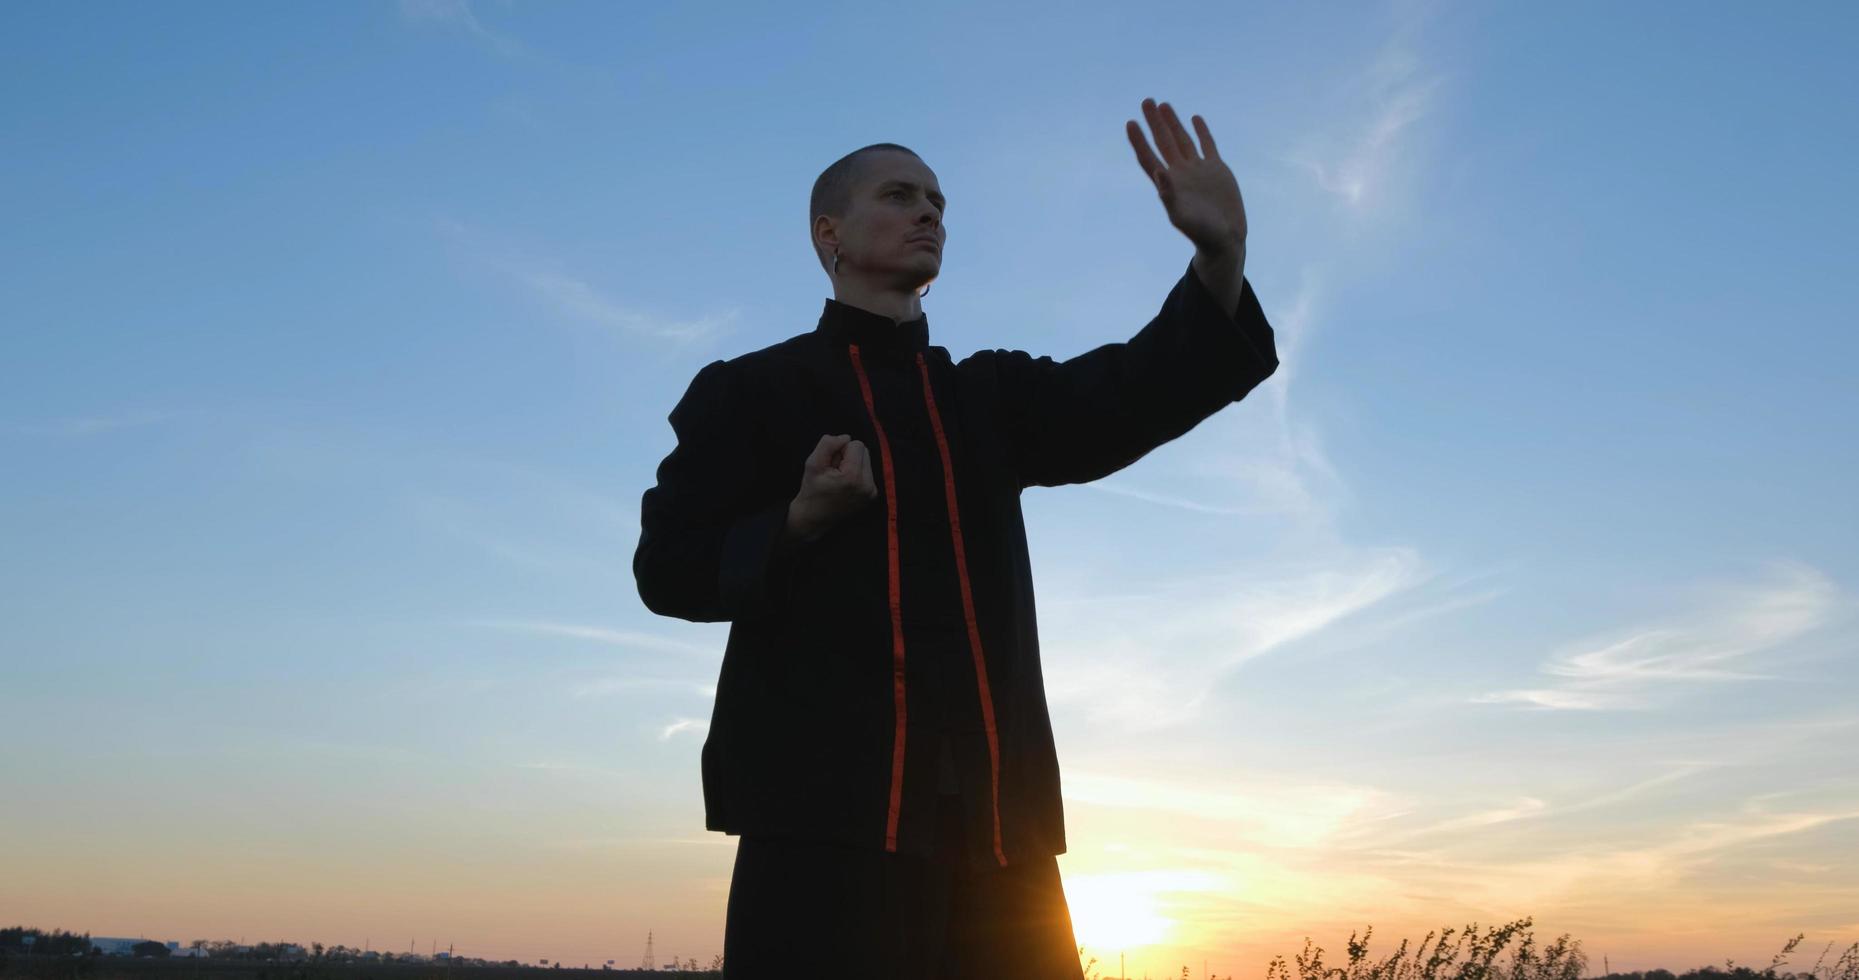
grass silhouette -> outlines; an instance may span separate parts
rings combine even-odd
[[[1369,959],[1368,948],[1373,926],[1366,926],[1359,940],[1351,933],[1345,965],[1325,965],[1323,950],[1306,937],[1304,950],[1289,962],[1281,955],[1270,960],[1264,980],[1581,980],[1588,976],[1588,959],[1578,942],[1565,933],[1540,949],[1531,930],[1532,916],[1480,931],[1476,922],[1460,930],[1448,928],[1428,933],[1411,952],[1405,938],[1391,955],[1377,962]],[[1859,980],[1859,941],[1848,947],[1829,968],[1824,964],[1834,945],[1830,941],[1812,968],[1804,973],[1778,972],[1805,937],[1803,932],[1787,942],[1768,967],[1758,971],[1726,959],[1724,968],[1702,967],[1679,975],[1667,970],[1608,974],[1617,980]],[[1080,963],[1087,980],[1108,980],[1098,966],[1098,958],[1079,946]],[[1189,967],[1182,965],[1181,977],[1190,978]]]

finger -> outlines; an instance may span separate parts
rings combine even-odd
[[[1163,108],[1174,132],[1183,149],[1184,155],[1191,159],[1201,159],[1202,155],[1187,127],[1181,120],[1172,104],[1164,104]]]
[[[1171,104],[1164,102],[1160,108],[1171,136],[1175,141],[1184,159],[1193,160],[1199,158],[1199,153]]]
[[[1165,169],[1149,146],[1148,141],[1139,123],[1130,119],[1126,124],[1126,133],[1138,159],[1139,164],[1153,182],[1156,178],[1156,174]]]
[[[830,460],[832,452],[831,442],[835,437],[829,435],[823,435],[805,460],[805,465],[811,470],[816,470],[824,466]]]
[[[1220,159],[1217,148],[1210,130],[1201,116],[1193,115],[1192,120],[1201,141],[1204,156],[1209,159]]]
[[[1153,99],[1145,99],[1142,104],[1144,115],[1150,126],[1156,149],[1165,163],[1172,166],[1179,160],[1179,147],[1175,140],[1167,132],[1167,122],[1162,117]]]

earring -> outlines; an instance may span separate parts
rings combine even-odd
[[[839,271],[840,253],[835,249],[833,260],[833,274],[836,278]]]

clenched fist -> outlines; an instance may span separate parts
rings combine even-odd
[[[823,436],[805,462],[802,484],[789,508],[787,525],[790,536],[804,540],[816,539],[842,518],[868,504],[877,494],[869,455],[863,443],[842,434]]]

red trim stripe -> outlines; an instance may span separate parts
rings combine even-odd
[[[966,564],[964,541],[961,530],[951,456],[932,391],[929,372],[923,354],[917,353],[916,361],[923,378],[923,393],[937,442],[942,464],[949,523],[959,579],[964,612],[978,687],[978,693],[989,749],[993,827],[993,850],[999,864],[1004,867],[1008,863],[1003,849],[999,811],[999,749],[992,701]]]
[[[849,345],[850,356],[870,419],[878,438],[884,485],[887,522],[887,548],[889,595],[893,640],[893,689],[895,722],[892,767],[892,777],[885,837],[885,851],[897,851],[897,830],[901,812],[906,723],[905,650],[902,630],[897,512],[893,466],[887,439],[876,414],[871,387],[862,365],[858,344]]]

